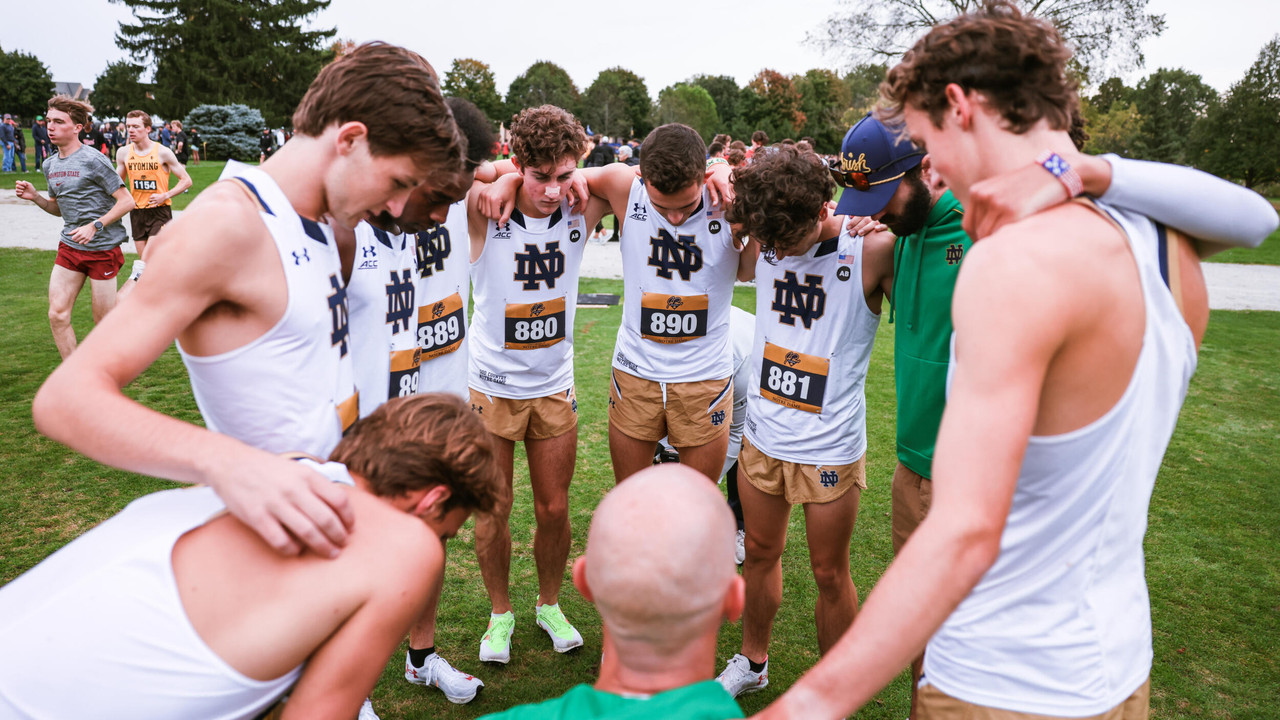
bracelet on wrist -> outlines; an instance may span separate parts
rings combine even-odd
[[[1079,175],[1061,156],[1050,150],[1045,150],[1037,158],[1035,162],[1061,182],[1068,192],[1069,197],[1074,198],[1084,193],[1083,183]]]

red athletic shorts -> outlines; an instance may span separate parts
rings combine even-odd
[[[104,251],[90,251],[80,250],[60,242],[55,260],[55,264],[81,274],[87,275],[91,280],[103,280],[115,278],[124,262],[123,252],[119,246]]]

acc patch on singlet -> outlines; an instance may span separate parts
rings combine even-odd
[[[421,360],[424,362],[455,351],[459,348],[465,336],[466,330],[462,299],[457,292],[432,304],[419,306],[418,323],[418,337],[419,347],[422,353]]]
[[[549,347],[564,340],[566,336],[566,301],[563,296],[545,301],[527,304],[507,304],[505,315],[505,341],[504,345],[505,349],[525,350]]]
[[[707,336],[709,299],[707,295],[684,296],[645,292],[642,298],[640,331],[643,338],[662,343],[675,344]]]
[[[830,360],[797,352],[766,342],[762,361],[760,388],[762,397],[783,406],[812,413],[821,413]]]

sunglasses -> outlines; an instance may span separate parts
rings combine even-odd
[[[906,171],[881,180],[871,181],[869,176],[906,160],[924,155],[924,152],[918,151],[893,160],[877,168],[867,171],[846,171],[840,168],[840,160],[834,159],[829,162],[829,170],[835,181],[843,187],[865,192],[874,186],[897,180],[904,176]]]

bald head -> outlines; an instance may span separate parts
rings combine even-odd
[[[594,512],[588,539],[584,574],[593,599],[608,629],[619,644],[644,643],[659,655],[679,652],[691,636],[717,631],[723,618],[725,598],[736,578],[734,559],[735,522],[719,490],[700,473],[679,464],[662,464],[633,475],[609,493]]]

